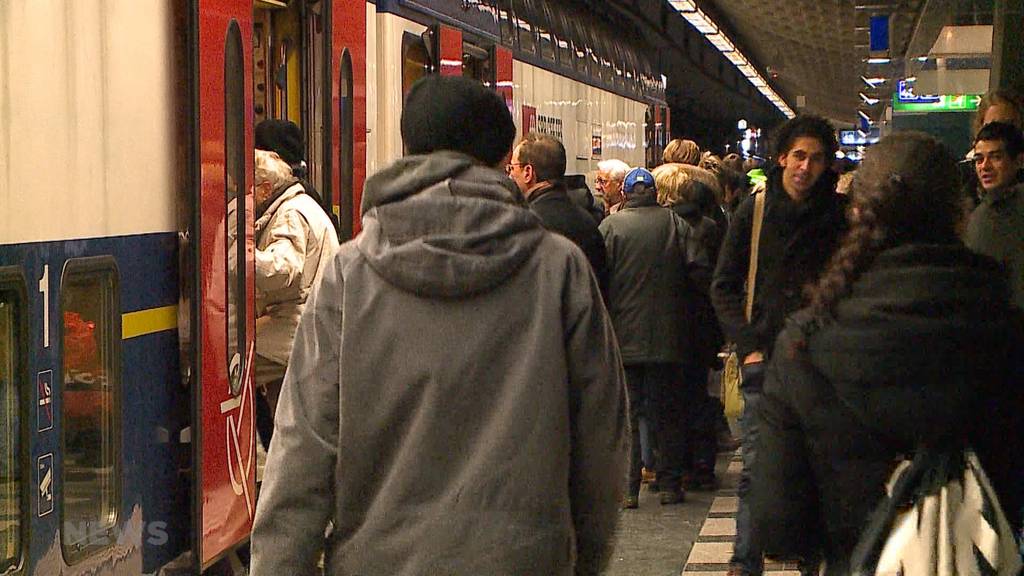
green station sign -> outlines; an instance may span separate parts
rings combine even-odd
[[[899,92],[893,94],[893,112],[914,112],[918,113],[937,112],[967,112],[977,110],[983,96],[976,94],[939,95],[909,99],[901,98]]]

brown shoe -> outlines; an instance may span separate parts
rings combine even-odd
[[[656,481],[656,473],[652,470],[646,468],[642,468],[641,477],[642,483],[646,484],[651,483]]]

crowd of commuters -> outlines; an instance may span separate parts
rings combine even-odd
[[[636,508],[646,468],[664,506],[681,503],[689,490],[712,489],[721,406],[707,391],[722,350],[735,350],[742,372],[742,468],[731,575],[761,575],[766,556],[795,561],[803,574],[849,574],[850,558],[900,459],[918,451],[970,445],[986,469],[1011,526],[1019,533],[1024,509],[1024,468],[1021,464],[1024,361],[1024,190],[1019,182],[1024,160],[1019,108],[1003,95],[990,98],[972,150],[981,204],[968,204],[953,157],[937,140],[919,133],[898,133],[874,146],[839,194],[835,130],[824,118],[801,115],[777,128],[771,162],[753,167],[735,153],[718,158],[689,140],[672,140],[653,172],[612,158],[597,163],[592,194],[583,178],[566,174],[566,148],[554,137],[530,133],[515,142],[516,129],[503,98],[472,79],[428,76],[410,89],[400,121],[406,156],[367,179],[362,204],[362,233],[341,247],[303,174],[294,125],[276,124],[258,129],[257,178],[258,383],[263,393],[260,437],[270,446],[253,529],[252,575],[313,573],[322,560],[327,574],[600,574],[607,564],[620,508]]]

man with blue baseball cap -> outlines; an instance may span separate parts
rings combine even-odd
[[[672,211],[657,204],[655,177],[645,168],[634,168],[623,180],[624,207],[603,220],[599,227],[605,242],[609,275],[608,307],[619,343],[626,376],[630,405],[632,444],[624,508],[637,508],[641,477],[641,456],[638,427],[641,411],[645,406],[653,412],[647,419],[656,423],[655,440],[661,454],[656,469],[662,504],[680,503],[684,496],[681,483],[684,434],[680,402],[673,398],[679,394],[679,373],[691,331],[686,324],[687,293],[697,290],[707,293],[711,272],[708,256],[693,236],[693,229]]]

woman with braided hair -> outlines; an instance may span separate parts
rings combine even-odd
[[[820,280],[808,289],[811,306],[793,315],[778,340],[765,384],[761,410],[760,460],[754,471],[751,500],[753,523],[769,556],[826,561],[827,574],[848,574],[850,555],[870,515],[885,494],[885,484],[899,458],[922,446],[941,448],[967,442],[974,447],[994,485],[1012,525],[1020,529],[1021,493],[1021,361],[1024,351],[1019,311],[1010,306],[1008,284],[1000,265],[965,248],[958,237],[964,210],[954,158],[937,140],[920,133],[899,133],[870,148],[851,186],[850,229]]]

